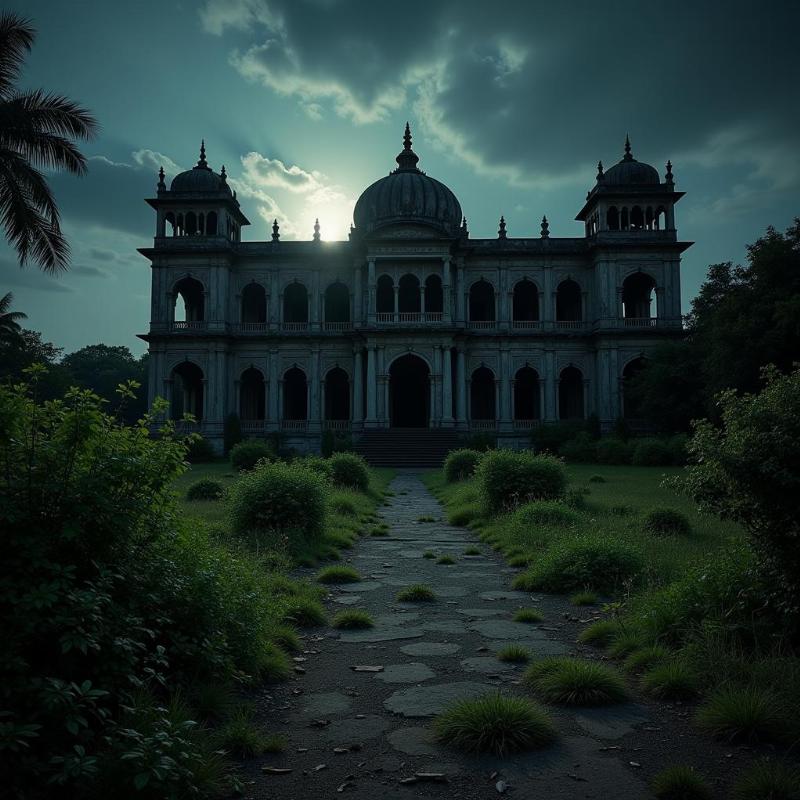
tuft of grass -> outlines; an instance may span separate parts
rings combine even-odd
[[[272,644],[266,644],[259,659],[257,672],[259,679],[265,682],[280,682],[287,679],[291,673],[291,667],[288,657],[285,652],[276,645]]]
[[[606,483],[606,478],[599,474],[592,474],[588,479],[588,483]]]
[[[595,662],[565,657],[554,657],[541,660],[528,667],[522,681],[544,700],[555,704],[577,706],[600,706],[621,702],[627,698],[627,692],[621,676],[609,666]]]
[[[516,611],[512,619],[516,622],[531,624],[539,623],[544,620],[544,616],[538,609],[530,608],[521,608]]]
[[[482,513],[480,505],[476,501],[449,508],[447,514],[448,522],[452,525],[460,527],[468,526],[472,522],[480,517]]]
[[[734,785],[731,796],[732,800],[797,800],[800,796],[800,769],[794,766],[763,758],[743,772]]]
[[[696,695],[698,691],[698,678],[695,672],[680,660],[669,660],[651,667],[642,678],[642,687],[646,693],[663,700],[686,700]]]
[[[202,721],[214,721],[222,719],[228,716],[234,704],[234,695],[231,689],[227,684],[218,682],[204,682],[193,687],[191,694],[191,705]]]
[[[218,746],[235,756],[239,758],[251,758],[264,752],[268,742],[267,737],[255,722],[253,709],[247,706],[240,706],[220,728],[216,735]]]
[[[513,663],[526,663],[530,660],[531,654],[528,649],[520,645],[514,644],[510,644],[497,651],[496,656],[499,661]]]
[[[430,515],[423,515],[419,517],[418,518],[417,522],[422,523],[431,523],[436,521],[435,517],[434,517]]]
[[[434,730],[437,739],[467,752],[501,755],[537,749],[552,743],[556,737],[556,731],[546,712],[536,703],[526,698],[491,693],[481,697],[465,699],[457,702],[440,714],[434,721]]]
[[[608,651],[611,656],[617,658],[622,658],[637,650],[642,648],[647,642],[644,632],[636,628],[630,627],[618,627],[608,647]]]
[[[362,629],[374,627],[374,621],[370,614],[365,611],[356,609],[347,609],[336,614],[333,618],[331,624],[334,628],[341,629]]]
[[[575,606],[585,606],[594,605],[598,602],[598,598],[596,594],[590,591],[583,591],[573,594],[570,598],[570,603]]]
[[[434,552],[429,550],[428,550],[424,552],[422,557],[426,559],[433,559],[436,557]]]
[[[481,555],[481,551],[478,547],[474,546],[470,546],[464,551],[464,555],[468,556],[472,556]]]
[[[295,652],[301,650],[301,643],[297,632],[290,625],[277,625],[270,633],[270,639],[276,644],[283,649],[290,652]]]
[[[388,535],[388,528],[384,528],[379,526],[374,526],[368,530],[368,535],[375,537],[380,537]]]
[[[652,791],[657,800],[711,800],[712,794],[710,789],[702,777],[698,775],[692,767],[681,765],[676,765],[665,769],[658,773],[653,779],[651,786]]]
[[[526,567],[530,565],[532,558],[531,556],[524,554],[518,554],[506,559],[509,566],[514,567]]]
[[[611,620],[601,620],[590,625],[582,631],[578,637],[579,642],[597,647],[605,647],[609,645],[615,637],[619,631],[619,624]]]
[[[624,668],[629,671],[634,672],[651,667],[665,661],[669,658],[669,651],[665,648],[659,645],[650,645],[634,651],[625,658],[624,664]]]
[[[780,739],[785,730],[785,722],[780,712],[778,703],[771,693],[755,687],[727,686],[716,691],[701,707],[696,716],[696,722],[701,728],[718,737],[733,741],[774,741]]]
[[[270,734],[265,737],[263,752],[270,753],[280,753],[284,751],[288,744],[287,737],[281,734]]]
[[[440,556],[435,560],[437,564],[447,565],[451,565],[456,563],[454,558],[449,555],[445,554]]]
[[[317,576],[317,581],[326,584],[333,584],[359,582],[361,578],[357,570],[352,567],[341,565],[332,565],[321,570]]]
[[[288,598],[282,621],[305,628],[319,626],[325,623],[326,619],[324,610],[320,603],[310,598],[300,596]]]
[[[399,591],[395,599],[402,602],[423,602],[435,600],[435,593],[429,586],[422,584],[413,584]]]

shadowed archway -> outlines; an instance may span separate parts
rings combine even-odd
[[[422,428],[429,426],[430,380],[429,369],[424,360],[417,356],[409,354],[395,360],[390,367],[390,427],[407,428]]]

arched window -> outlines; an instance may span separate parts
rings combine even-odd
[[[621,213],[621,221],[620,226],[621,230],[629,230],[629,213],[627,207],[623,207]]]
[[[175,216],[172,212],[168,212],[165,216],[165,225],[164,236],[176,236],[176,223]]]
[[[622,293],[623,309],[625,319],[649,320],[656,315],[653,300],[655,292],[655,282],[653,278],[645,273],[638,272],[629,276],[624,280]]]
[[[188,212],[186,215],[186,235],[195,235],[197,232],[197,220],[196,216],[194,212]]]
[[[614,231],[619,230],[620,225],[619,218],[619,214],[618,210],[616,206],[613,206],[608,209],[607,214],[607,228]]]
[[[623,397],[623,415],[625,419],[640,419],[642,415],[640,409],[640,404],[637,398],[630,392],[630,382],[646,366],[646,361],[644,357],[640,357],[633,360],[626,365],[623,371],[622,393]]]
[[[514,286],[513,295],[513,321],[528,322],[539,320],[539,305],[538,290],[535,284],[531,281],[527,279],[523,279]]]
[[[392,278],[388,275],[383,274],[378,278],[376,288],[376,309],[377,313],[393,313],[394,309],[394,291]]]
[[[217,236],[217,213],[212,211],[208,213],[206,220],[206,236]]]
[[[284,374],[283,383],[283,420],[307,420],[308,402],[307,383],[305,373],[297,367],[292,367]]]
[[[576,367],[570,366],[561,371],[559,383],[559,420],[584,419],[584,385],[582,373]]]
[[[425,282],[425,308],[426,312],[435,313],[443,313],[443,291],[441,278],[437,275],[429,275]]]
[[[568,279],[559,283],[556,296],[556,317],[557,321],[582,321],[582,303],[581,290],[578,284],[572,279]]]
[[[262,373],[254,367],[250,367],[242,373],[240,381],[240,403],[239,416],[244,421],[259,421],[265,419],[265,383]]]
[[[350,294],[347,286],[342,283],[337,281],[327,287],[325,292],[324,307],[324,319],[326,323],[346,323],[350,321]]]
[[[632,230],[642,230],[644,227],[644,215],[641,207],[637,205],[632,208],[630,220],[630,226]]]
[[[183,236],[185,233],[184,223],[184,219],[183,214],[179,213],[176,218],[176,226],[177,230],[176,235],[179,236]]]
[[[171,419],[180,420],[184,414],[192,414],[198,422],[203,420],[203,372],[196,364],[187,361],[180,364],[173,369],[171,374],[172,384]]]
[[[530,367],[523,367],[517,371],[514,383],[514,420],[533,420],[541,418],[540,399],[540,385],[538,372]]]
[[[308,305],[308,293],[306,287],[298,281],[288,285],[284,291],[283,304],[283,321],[286,323],[307,323],[309,310]]]
[[[652,230],[654,225],[654,219],[653,208],[649,205],[646,210],[645,219],[645,226],[648,230]]]
[[[267,306],[266,293],[264,287],[257,283],[252,282],[242,289],[241,300],[241,322],[247,324],[264,324],[267,320]]]
[[[350,392],[349,377],[343,369],[336,367],[328,371],[325,380],[325,419],[333,421],[346,421],[350,419]]]
[[[656,230],[666,229],[666,212],[664,206],[659,206],[655,212],[655,216],[654,225]]]
[[[470,384],[470,416],[472,420],[496,420],[495,395],[495,380],[494,375],[488,367],[483,366],[476,369],[472,374]]]
[[[202,235],[205,234],[205,213],[199,213],[198,218],[198,233]]]
[[[190,277],[185,277],[175,285],[174,294],[174,310],[173,319],[177,322],[199,322],[204,320],[204,289],[200,281]]]
[[[481,279],[472,285],[469,292],[469,321],[493,321],[496,319],[495,314],[495,303],[494,290],[491,284],[483,279]]]
[[[416,313],[421,310],[420,301],[420,284],[418,279],[415,275],[409,274],[405,274],[400,278],[399,283],[398,309],[400,313]]]

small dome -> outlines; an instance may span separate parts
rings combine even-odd
[[[660,184],[660,177],[658,172],[653,166],[636,160],[632,156],[630,143],[626,136],[625,153],[623,159],[606,171],[603,177],[604,182],[607,186],[655,184]]]
[[[361,194],[354,208],[354,221],[356,229],[365,232],[370,232],[387,225],[406,222],[418,222],[436,227],[448,234],[456,235],[461,224],[462,212],[460,204],[452,191],[442,183],[428,176],[417,168],[418,157],[411,148],[411,133],[407,123],[404,138],[404,149],[397,157],[398,168],[387,176],[376,181]]]
[[[191,169],[180,173],[173,178],[169,191],[187,193],[224,193],[231,194],[231,190],[227,183],[224,168],[221,175],[212,171],[206,162],[204,141],[201,145],[200,157],[196,165]]]

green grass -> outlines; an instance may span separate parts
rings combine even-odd
[[[475,546],[471,546],[464,550],[464,556],[474,556],[481,555],[481,549]]]
[[[600,620],[586,627],[579,635],[578,638],[579,643],[587,644],[601,648],[608,646],[619,632],[619,624],[611,620]]]
[[[422,523],[431,523],[436,521],[436,518],[430,515],[423,515],[418,518],[417,522]]]
[[[649,645],[633,651],[624,659],[624,667],[627,671],[634,672],[649,668],[667,660],[670,654],[667,649],[659,645]]]
[[[667,768],[658,773],[652,780],[651,787],[653,794],[657,800],[711,800],[712,796],[711,790],[701,776],[697,774],[693,768],[683,765],[675,765]]]
[[[735,782],[731,796],[732,800],[798,800],[800,796],[800,770],[797,766],[769,760],[765,758],[758,761],[742,773]]]
[[[426,559],[432,559],[436,558],[435,554],[433,551],[427,550],[428,551],[424,551],[422,557]]]
[[[422,584],[413,584],[399,591],[395,599],[401,602],[427,602],[435,600],[435,593],[429,586]]]
[[[270,683],[275,683],[283,681],[287,679],[291,673],[291,667],[288,657],[284,651],[274,644],[269,644],[264,650],[258,663],[257,678],[262,681]]]
[[[321,570],[317,575],[317,581],[326,584],[336,584],[357,582],[361,580],[360,575],[356,569],[352,567],[339,565],[332,565]]]
[[[699,687],[699,682],[696,673],[684,663],[678,660],[669,660],[655,665],[649,668],[642,678],[642,688],[648,694],[658,699],[671,701],[676,700],[687,700],[697,695]]]
[[[546,712],[537,704],[526,698],[492,693],[476,698],[471,698],[458,701],[436,717],[434,721],[434,731],[438,741],[449,744],[469,753],[489,753],[501,756],[511,753],[529,751],[549,745],[556,739],[556,731]]]
[[[216,733],[216,738],[219,748],[238,758],[251,758],[264,752],[270,742],[267,736],[254,721],[254,710],[246,705],[235,710],[230,717],[220,728]]]
[[[334,628],[341,629],[364,629],[374,627],[374,621],[370,614],[365,611],[356,609],[347,609],[336,614],[332,619],[331,624]]]
[[[436,559],[436,563],[442,565],[451,565],[456,563],[455,559],[451,556],[446,554],[442,554]]]
[[[598,598],[595,593],[588,591],[582,591],[574,594],[570,597],[570,603],[575,606],[588,606],[597,604]]]
[[[544,621],[544,616],[538,609],[530,608],[520,608],[514,614],[513,621],[522,623],[531,624],[539,623]]]
[[[301,596],[292,598],[286,602],[283,613],[282,621],[304,628],[319,626],[325,624],[326,618],[324,609],[320,603],[310,598]]]
[[[287,737],[281,734],[268,734],[263,741],[263,752],[268,753],[279,753],[284,752],[288,744]]]
[[[786,720],[775,697],[768,692],[755,687],[726,686],[716,691],[699,709],[696,716],[697,725],[714,736],[733,742],[753,742],[778,741],[784,736],[786,729]]]
[[[515,663],[526,663],[531,659],[531,654],[529,650],[521,645],[514,644],[510,644],[497,651],[496,655],[498,660],[502,662]]]
[[[601,663],[564,657],[553,657],[540,660],[529,666],[524,675],[523,682],[544,700],[551,703],[570,706],[602,706],[621,702],[628,697],[624,682],[619,674],[612,668]]]

